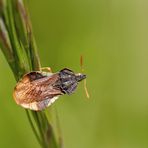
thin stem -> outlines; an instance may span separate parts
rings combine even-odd
[[[33,123],[30,115],[28,110],[26,110],[26,112],[29,122],[34,133],[40,145],[42,146],[42,143],[40,138],[37,132]]]
[[[37,52],[37,48],[33,34],[31,25],[28,14],[22,0],[0,0],[0,47],[5,56],[5,57],[11,68],[14,74],[16,81],[18,81],[25,73],[36,70],[40,70],[40,64],[39,57]],[[26,112],[29,122],[36,137],[40,145],[44,148],[60,148],[60,145],[58,140],[56,139],[54,131],[51,120],[48,120],[46,115],[43,111],[39,112],[31,111],[26,110]],[[48,113],[51,114],[51,112]]]

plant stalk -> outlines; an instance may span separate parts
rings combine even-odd
[[[28,13],[27,9],[24,5],[24,4],[23,0],[0,0],[0,48],[4,55],[13,73],[16,80],[17,81],[26,73],[33,71],[40,70],[40,62],[39,57],[37,52],[37,48],[33,34],[31,24]],[[31,126],[35,136],[39,143],[42,148],[61,148],[61,146],[60,141],[56,138],[55,134],[55,131],[52,125],[52,119],[48,118],[44,111],[37,112],[35,111],[27,110],[26,108],[26,113]],[[48,112],[49,116],[52,116],[52,111]]]

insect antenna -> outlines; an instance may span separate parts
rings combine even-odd
[[[84,87],[85,93],[87,98],[90,98],[90,95],[89,95],[86,83],[87,82],[85,78],[84,80]],[[84,72],[84,69],[83,64],[84,66],[83,61],[83,56],[81,54],[80,59],[80,65],[82,73]]]

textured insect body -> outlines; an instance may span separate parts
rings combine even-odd
[[[87,75],[79,74],[81,73],[76,74],[72,73],[74,72],[68,69],[63,69],[65,70],[61,70],[59,74],[60,78],[61,88],[64,93],[69,94],[73,93],[75,90],[78,84],[78,82],[79,82],[87,77],[85,76]]]
[[[57,73],[41,72],[31,72],[23,76],[21,80],[17,83],[16,87],[15,87],[13,95],[16,102],[18,104],[25,108],[27,108],[33,110],[42,110],[44,109],[53,103],[60,95],[67,94],[72,94],[75,90],[77,86],[80,81],[86,78],[86,75],[80,74],[76,74],[72,71],[66,68]]]

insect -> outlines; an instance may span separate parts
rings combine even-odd
[[[70,95],[71,94],[75,91],[79,82],[86,78],[86,75],[79,73],[75,74],[72,70],[65,68],[59,72],[55,73],[39,71],[34,71],[24,75],[20,81],[19,81],[14,89],[13,96],[17,104],[25,108],[37,111],[42,110],[49,106],[60,96],[66,94]]]

